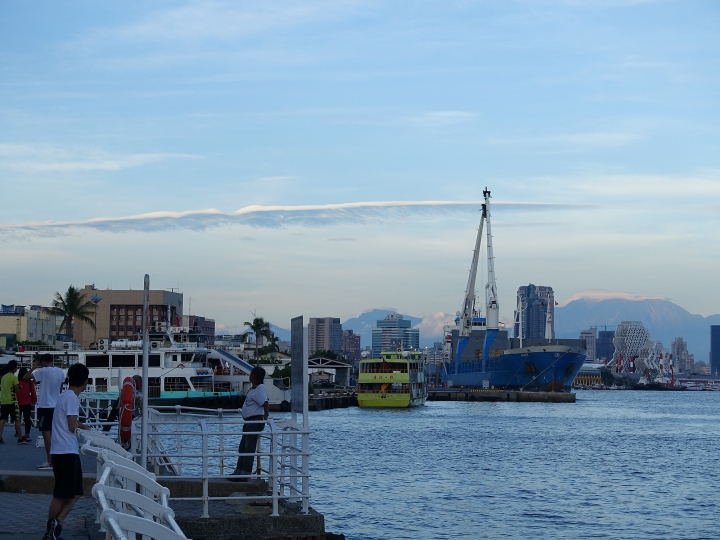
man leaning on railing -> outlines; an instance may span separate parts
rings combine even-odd
[[[263,368],[256,366],[251,370],[250,379],[252,387],[248,392],[242,408],[242,415],[245,422],[243,426],[243,434],[238,451],[242,455],[238,456],[237,466],[231,475],[243,477],[229,479],[236,482],[247,482],[252,471],[255,451],[260,432],[265,428],[265,422],[269,416],[269,403],[266,389],[263,383],[266,373]]]

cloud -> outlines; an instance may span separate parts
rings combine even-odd
[[[432,314],[424,316],[419,324],[414,327],[420,330],[420,335],[424,338],[441,338],[444,334],[444,326],[447,324],[454,324],[455,315],[451,313],[437,312]]]
[[[565,307],[571,302],[577,300],[588,300],[597,302],[609,299],[622,299],[635,301],[648,300],[670,300],[665,296],[646,295],[617,291],[611,291],[595,289],[577,291],[566,298],[566,299],[559,303],[559,307]]]
[[[442,213],[477,212],[483,201],[380,201],[374,202],[359,202],[317,205],[279,206],[248,206],[233,212],[226,212],[216,209],[195,210],[182,212],[160,211],[137,215],[117,217],[99,217],[81,221],[39,222],[0,225],[0,233],[59,231],[71,229],[92,229],[111,232],[139,231],[150,232],[171,229],[203,230],[229,224],[240,224],[264,228],[277,228],[287,226],[326,226],[344,222],[357,223],[382,222],[403,219],[419,214]],[[492,205],[509,210],[521,210],[554,211],[587,208],[593,205],[531,202],[509,202],[497,201]]]
[[[358,240],[356,238],[348,237],[338,237],[336,238],[328,238],[327,241],[340,242],[353,242]]]
[[[50,145],[32,145],[0,143],[0,169],[8,169],[23,172],[71,172],[94,171],[116,171],[129,168],[137,167],[170,159],[198,159],[202,156],[177,153],[156,153],[112,154],[95,148],[81,147],[68,148]]]

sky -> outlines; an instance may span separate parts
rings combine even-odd
[[[286,328],[294,315],[349,318],[371,308],[392,308],[437,322],[461,307],[485,185],[491,190],[495,262],[502,317],[511,318],[517,286],[530,283],[552,286],[559,301],[586,289],[668,298],[695,314],[720,313],[718,229],[720,225],[720,3],[713,1],[561,0],[334,2],[5,2],[0,7],[0,299],[4,304],[48,304],[56,291],[93,283],[99,288],[140,288],[147,272],[153,288],[180,287],[195,314],[216,318],[219,331],[236,331],[254,313]]]

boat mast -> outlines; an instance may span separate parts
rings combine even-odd
[[[499,305],[495,277],[490,215],[490,192],[486,187],[483,193],[485,200],[483,207],[483,214],[487,223],[487,244],[488,272],[488,280],[486,288],[487,294],[487,299],[486,328],[489,330],[495,330],[499,329]]]
[[[480,251],[480,247],[483,230],[483,225],[486,215],[486,205],[482,204],[481,217],[479,226],[466,290],[463,309],[461,313],[460,324],[460,331],[459,336],[471,336],[473,314],[476,297],[475,296],[475,285]]]

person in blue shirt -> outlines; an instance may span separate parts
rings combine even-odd
[[[238,482],[247,482],[252,471],[256,448],[259,434],[264,428],[269,415],[269,403],[266,389],[263,383],[266,373],[263,368],[256,366],[251,370],[250,379],[252,387],[248,392],[241,410],[244,422],[243,433],[238,450],[241,455],[238,458],[237,465],[231,476],[240,476],[242,477],[229,479]]]

